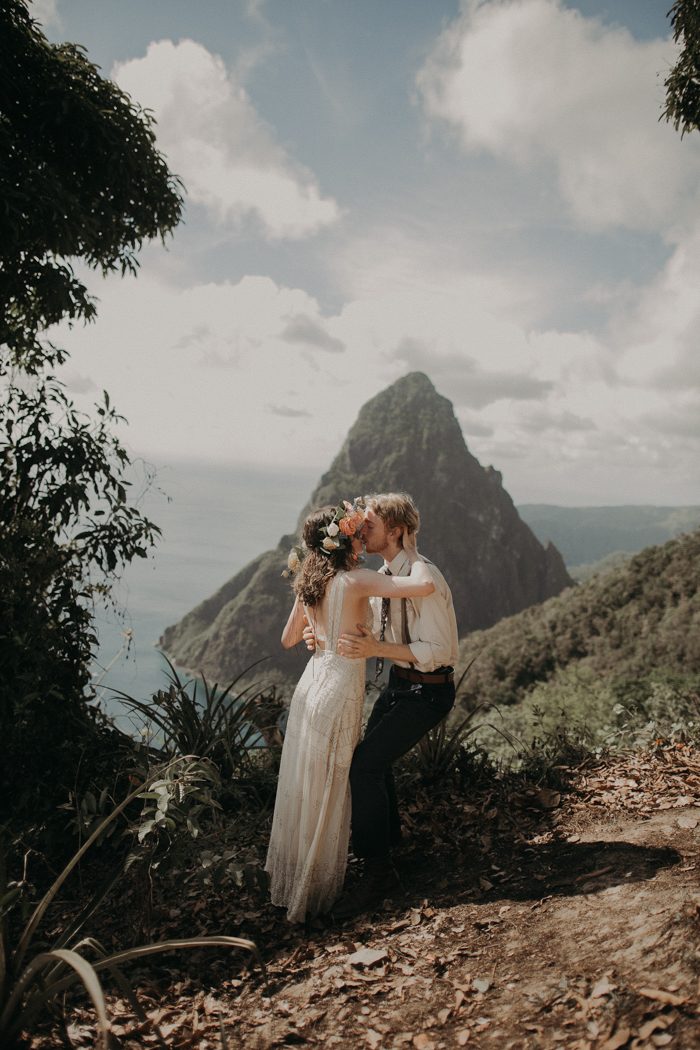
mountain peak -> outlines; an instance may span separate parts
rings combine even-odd
[[[333,463],[320,480],[300,514],[299,525],[312,508],[376,491],[406,491],[414,497],[421,514],[420,549],[442,569],[453,593],[461,636],[556,594],[571,582],[555,547],[544,548],[520,518],[495,469],[484,469],[469,451],[450,401],[438,393],[427,375],[415,371],[404,376],[369,400],[361,409]],[[288,585],[280,576],[292,537],[282,537],[278,548],[260,556],[213,596],[164,633],[163,645],[179,663],[222,680],[235,675],[264,654],[271,653],[270,667],[283,676],[297,675],[300,662],[281,651],[279,640],[291,601]]]

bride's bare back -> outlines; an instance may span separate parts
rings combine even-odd
[[[356,631],[358,624],[367,625],[370,621],[369,601],[367,595],[360,593],[359,589],[347,585],[352,574],[362,570],[354,569],[348,571],[345,575],[345,585],[343,589],[343,599],[340,623],[338,634]],[[315,632],[317,644],[324,646],[328,633],[327,627],[328,621],[328,588],[321,602],[314,606],[305,608],[306,615]]]

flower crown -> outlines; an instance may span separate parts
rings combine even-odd
[[[324,536],[319,549],[322,553],[329,554],[343,546],[347,546],[352,538],[361,529],[364,522],[364,514],[359,507],[360,499],[355,499],[352,503],[345,501],[337,507],[334,516],[330,522],[319,530]]]
[[[322,537],[320,544],[312,548],[328,556],[341,547],[349,544],[351,538],[359,532],[364,522],[363,503],[359,497],[352,502],[343,501],[336,509],[333,517],[329,523],[318,530]],[[284,578],[297,573],[308,552],[306,544],[292,546],[287,559],[287,569],[281,574]]]

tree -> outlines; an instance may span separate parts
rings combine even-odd
[[[0,730],[3,750],[0,797],[16,801],[25,788],[31,795],[50,779],[57,786],[73,764],[75,738],[89,725],[90,661],[95,642],[90,604],[96,592],[108,590],[114,575],[134,557],[146,555],[159,530],[129,500],[127,476],[131,461],[112,430],[120,419],[106,393],[93,418],[77,412],[59,376],[68,354],[46,337],[47,329],[62,320],[90,322],[97,308],[72,266],[77,260],[101,272],[137,272],[137,252],[146,240],[166,236],[182,217],[180,185],[156,147],[152,118],[95,68],[78,45],[49,43],[21,0],[0,0],[0,566]]]
[[[681,43],[681,50],[678,60],[665,81],[666,95],[666,103],[662,115],[683,135],[695,129],[700,129],[700,0],[675,0],[669,14],[675,43]]]

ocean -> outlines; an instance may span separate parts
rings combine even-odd
[[[295,531],[298,515],[309,498],[319,474],[318,465],[311,470],[281,470],[181,463],[159,469],[155,481],[139,500],[139,508],[162,529],[162,538],[148,559],[137,559],[125,571],[114,589],[109,606],[95,610],[99,646],[93,666],[93,680],[100,705],[126,731],[139,732],[140,721],[126,712],[114,691],[119,690],[139,700],[148,699],[158,689],[167,688],[167,665],[156,645],[165,627],[174,623],[204,599],[209,597],[258,554],[276,546],[282,535]]]

